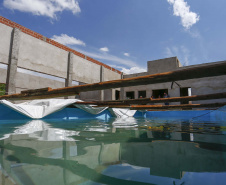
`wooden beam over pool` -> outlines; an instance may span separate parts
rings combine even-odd
[[[201,95],[197,95],[189,96],[177,97],[163,98],[153,99],[149,98],[133,99],[125,100],[107,101],[100,101],[82,102],[77,102],[77,104],[89,104],[106,106],[111,105],[126,105],[139,104],[156,103],[173,102],[193,101],[202,100],[206,100],[219,99],[226,98],[226,92],[222,93],[220,93]]]
[[[203,66],[193,67],[188,67],[169,72],[161,73],[157,74],[131,78],[109,81],[102,82],[98,83],[81,85],[56,89],[50,89],[44,90],[42,89],[41,91],[37,89],[35,90],[30,90],[29,92],[25,92],[20,94],[6,95],[0,96],[0,99],[17,100],[25,100],[38,99],[51,98],[67,96],[75,95],[81,93],[79,92],[84,92],[97,90],[110,89],[114,88],[134,86],[152,84],[179,81],[184,80],[201,78],[206,77],[211,77],[215,76],[226,75],[226,62],[222,62],[220,63],[211,63]]]
[[[175,105],[110,105],[109,108],[130,108],[132,110],[156,110],[163,109],[161,110],[176,109],[183,109],[200,108],[214,108],[221,107],[226,105],[226,102],[222,103],[217,103],[201,104],[191,104]]]

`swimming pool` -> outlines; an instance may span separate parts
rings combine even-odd
[[[155,117],[147,116],[144,118],[136,118],[132,117],[128,118],[87,119],[65,120],[27,120],[1,121],[0,128],[0,144],[1,152],[0,157],[2,178],[0,180],[6,184],[41,185],[64,185],[79,184],[83,185],[90,184],[94,185],[99,184],[165,184],[173,185],[176,184],[225,184],[226,178],[226,123],[223,121],[215,122],[196,119],[162,119]]]

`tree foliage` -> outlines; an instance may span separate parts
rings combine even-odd
[[[5,84],[0,84],[0,95],[5,95]]]

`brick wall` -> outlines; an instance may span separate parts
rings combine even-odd
[[[20,29],[22,32],[36,38],[48,43],[62,49],[66,51],[71,52],[78,56],[96,64],[101,65],[108,69],[118,73],[121,74],[121,72],[119,70],[112,68],[109,66],[90,57],[86,56],[83,54],[66,46],[55,41],[44,36],[29,29],[14,22],[1,16],[0,17],[0,23],[4,24],[11,27]]]

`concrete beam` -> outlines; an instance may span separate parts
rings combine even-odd
[[[9,62],[7,74],[6,87],[6,94],[15,94],[16,92],[16,76],[17,72],[18,58],[19,54],[20,40],[20,35],[21,31],[19,29],[15,28],[14,28],[12,32],[11,43],[10,47]]]

